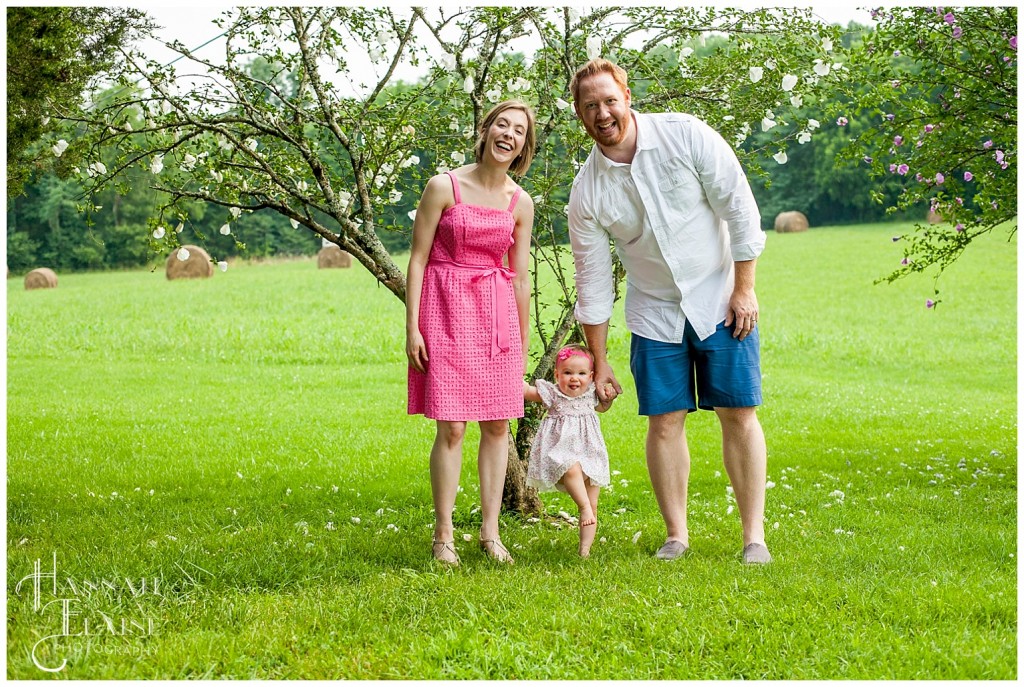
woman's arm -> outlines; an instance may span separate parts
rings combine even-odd
[[[516,205],[515,215],[516,223],[513,232],[514,242],[508,253],[509,267],[515,274],[512,281],[519,319],[523,361],[523,373],[526,374],[529,358],[529,325],[531,280],[529,269],[532,230],[534,218],[534,205],[530,195],[523,191]]]
[[[428,358],[425,342],[419,329],[418,320],[425,268],[434,238],[441,213],[453,197],[447,175],[437,175],[429,180],[424,190],[416,211],[406,285],[406,317],[407,337],[406,350],[410,365],[421,372],[425,372]]]

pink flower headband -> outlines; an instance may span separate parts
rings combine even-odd
[[[559,351],[557,355],[557,361],[562,362],[574,356],[579,356],[586,357],[593,365],[593,358],[589,353],[574,346],[566,346]]]

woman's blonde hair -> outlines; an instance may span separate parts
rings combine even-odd
[[[500,115],[507,110],[516,109],[523,111],[527,115],[528,123],[523,149],[510,165],[509,172],[519,177],[524,176],[531,164],[535,151],[536,142],[535,121],[535,116],[532,108],[524,102],[515,99],[503,101],[497,104],[487,113],[480,125],[478,132],[478,137],[474,149],[475,159],[477,163],[481,162],[486,141],[486,133]]]

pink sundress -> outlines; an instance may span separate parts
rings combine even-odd
[[[518,418],[524,415],[523,383],[523,359],[518,312],[511,280],[515,273],[502,263],[513,242],[514,217],[512,213],[522,189],[516,188],[508,210],[462,203],[457,178],[449,171],[456,203],[442,212],[425,270],[419,310],[419,327],[425,341],[428,359],[426,374],[408,367],[408,413],[446,421],[482,421]]]

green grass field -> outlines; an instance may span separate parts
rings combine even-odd
[[[490,564],[474,544],[479,522],[474,429],[470,430],[455,518],[463,568],[445,571],[429,561],[432,516],[427,465],[433,423],[405,415],[404,306],[362,270],[316,270],[315,261],[236,265],[208,280],[167,282],[162,271],[60,275],[59,289],[27,292],[13,276],[7,286],[7,678],[521,679],[1015,679],[1017,675],[1017,474],[1016,245],[1001,235],[980,239],[941,280],[941,306],[926,310],[930,277],[872,285],[902,258],[892,225],[818,229],[799,235],[771,235],[758,269],[765,403],[760,413],[769,445],[768,540],[776,562],[760,569],[739,564],[740,528],[721,462],[717,423],[710,412],[691,416],[690,557],[667,564],[652,557],[665,535],[642,457],[646,422],[637,416],[621,310],[613,321],[610,354],[626,393],[602,419],[616,484],[602,494],[598,538],[591,560],[576,558],[576,530],[553,517],[533,522],[503,515],[503,537],[518,561],[511,569]],[[543,495],[548,513],[576,512],[566,494]],[[37,560],[42,576],[36,609],[32,575]]]

